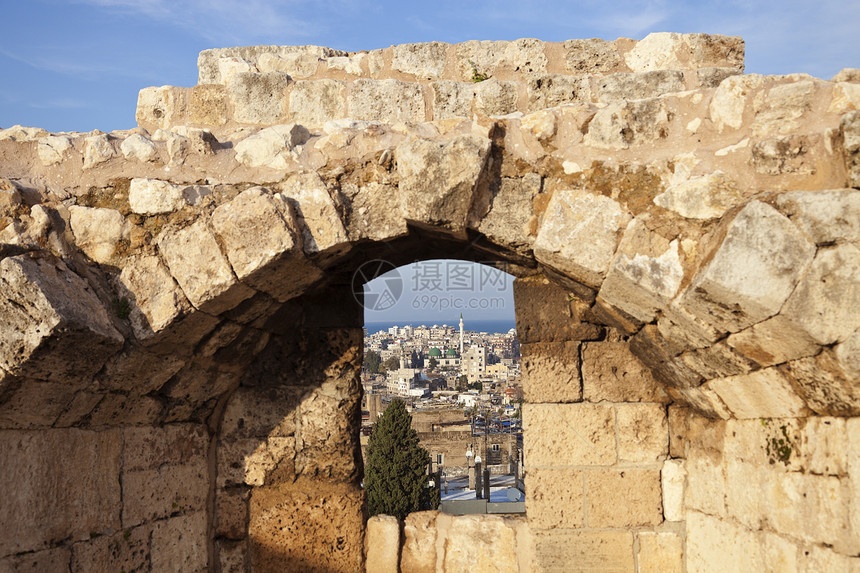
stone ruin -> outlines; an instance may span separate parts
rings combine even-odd
[[[660,33],[642,39],[410,44],[356,54],[313,46],[229,48],[200,53],[198,86],[144,88],[138,97],[136,130],[56,134],[19,126],[0,130],[0,475],[6,486],[0,506],[0,571],[312,571],[323,572],[596,571],[857,571],[860,566],[860,99],[860,70],[845,70],[828,82],[805,75],[743,75],[743,40],[733,37]],[[366,520],[358,439],[363,314],[353,295],[352,273],[363,262],[381,258],[398,264],[429,258],[456,258],[498,265],[513,274],[517,324],[524,355],[526,517],[452,516],[432,512]]]

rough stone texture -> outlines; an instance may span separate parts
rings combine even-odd
[[[682,298],[683,307],[697,317],[719,329],[734,332],[776,314],[791,293],[814,254],[814,247],[788,219],[766,204],[753,200],[733,219],[726,231],[726,236],[706,267],[695,277],[692,284]]]
[[[369,573],[398,573],[400,546],[400,523],[396,517],[385,515],[377,515],[368,519],[365,532],[365,570]]]
[[[279,187],[280,193],[287,198],[295,209],[298,221],[301,225],[303,249],[306,253],[311,254],[343,246],[347,241],[347,233],[340,221],[340,216],[335,204],[331,197],[325,184],[319,176],[313,173],[301,173],[288,178]]]
[[[583,397],[590,402],[599,402],[603,400],[611,402],[664,402],[668,398],[653,377],[649,369],[631,352],[627,343],[619,342],[588,342],[583,345],[583,362],[582,366],[583,388]]]
[[[133,212],[145,215],[153,215],[172,212],[185,207],[186,201],[182,188],[166,181],[144,178],[136,178],[131,180],[129,191],[129,204]]]
[[[542,532],[535,534],[535,572],[554,572],[589,573],[599,571],[625,573],[634,571],[633,534],[628,531],[617,531],[569,530],[558,529],[553,531]]]
[[[457,117],[468,117],[471,112],[471,106],[474,93],[474,89],[473,85],[469,83],[446,80],[431,83],[434,95],[434,120],[442,120]]]
[[[400,562],[401,573],[436,573],[437,552],[436,548],[437,538],[437,520],[439,513],[435,511],[424,511],[410,513],[405,519],[403,531],[404,537]]]
[[[166,570],[187,571],[193,573],[204,572],[208,570],[206,519],[206,513],[201,511],[187,516],[177,517],[158,522],[154,525],[152,535],[152,570]]]
[[[582,390],[580,374],[579,342],[555,342],[526,344],[521,347],[523,380],[523,398],[530,403],[539,403],[544,402],[553,403],[576,402],[582,400]]]
[[[348,100],[349,116],[359,120],[391,122],[403,121],[408,122],[419,122],[425,120],[425,108],[423,96],[420,86],[391,79],[377,81],[361,79],[354,82],[350,90]]]
[[[679,92],[685,89],[683,72],[677,71],[651,71],[640,73],[619,73],[610,75],[600,79],[599,85],[596,93],[598,101],[607,102],[618,100],[641,99],[654,98],[668,93]]]
[[[774,417],[795,417],[804,414],[806,410],[804,402],[793,390],[788,380],[776,369],[769,368],[747,374],[714,380],[709,383],[710,388],[715,391],[733,414],[739,418]]]
[[[684,488],[686,473],[683,460],[670,459],[665,462],[661,471],[661,482],[663,497],[663,510],[665,521],[682,521],[684,518],[684,510],[683,506],[684,496]]]
[[[474,84],[475,106],[477,110],[489,116],[500,116],[509,114],[517,111],[517,100],[518,96],[516,86],[513,82],[503,82],[493,79]]]
[[[611,103],[597,112],[588,127],[584,142],[597,149],[620,150],[628,149],[632,145],[647,145],[669,136],[669,113],[663,100],[658,98]]]
[[[304,126],[317,126],[321,125],[333,117],[342,117],[346,115],[346,108],[345,87],[342,82],[334,80],[316,80],[314,81],[298,81],[291,88],[289,102],[290,120]]]
[[[591,96],[589,83],[587,79],[567,76],[560,74],[549,74],[532,78],[527,85],[527,91],[530,111],[534,111],[565,104],[589,101]]]
[[[290,83],[290,78],[285,74],[278,72],[261,73],[247,72],[237,72],[227,83],[227,92],[233,107],[233,118],[240,123],[259,124],[270,124],[277,123],[284,116],[283,101],[286,90]]]
[[[282,302],[298,294],[303,287],[316,280],[319,275],[304,260],[299,241],[293,228],[296,224],[286,205],[278,203],[278,198],[264,187],[254,187],[243,192],[229,203],[219,206],[212,214],[212,227],[224,246],[231,266],[239,280],[255,290],[265,292]],[[292,280],[287,279],[286,269],[296,272]]]
[[[860,308],[860,249],[854,244],[847,243],[820,249],[808,270],[784,305],[781,314],[818,344],[827,345],[844,340],[860,327],[860,317],[857,313],[845,312],[845,309]]]
[[[0,524],[5,532],[19,532],[15,535],[4,535],[0,542],[0,554],[5,555],[47,548],[64,539],[82,540],[90,538],[90,532],[106,533],[120,528],[120,485],[117,478],[120,470],[122,441],[119,431],[88,432],[75,429],[27,432],[0,431],[0,459],[0,472],[5,483],[15,484],[14,493],[4,496],[3,510],[0,514]]]
[[[515,531],[500,517],[495,516],[489,517],[471,515],[453,516],[451,528],[446,539],[444,565],[445,571],[471,571],[514,570],[518,568],[515,547]]]
[[[526,510],[529,517],[529,526],[534,529],[581,528],[584,523],[584,490],[583,471],[578,469],[544,468],[528,470],[525,478],[526,488]]]
[[[4,318],[0,325],[0,368],[10,373],[57,381],[79,382],[80,378],[95,373],[122,344],[124,338],[114,327],[106,310],[87,283],[62,262],[21,255],[4,259],[0,263],[0,313]]]
[[[520,179],[508,178],[503,178],[498,190],[491,199],[488,212],[481,221],[478,230],[494,242],[521,251],[530,249],[534,242],[535,237],[530,227],[533,216],[533,202],[541,190],[541,177],[531,172]]]
[[[715,563],[718,571],[748,571],[763,570],[762,550],[753,533],[728,521],[723,521],[699,512],[687,512],[687,532],[686,549],[688,570],[699,571],[713,571]]]
[[[120,146],[123,156],[127,159],[133,159],[142,162],[154,162],[159,160],[159,154],[156,145],[149,139],[140,134],[133,134],[124,140]]]
[[[640,532],[638,535],[639,547],[637,558],[638,568],[639,573],[683,573],[683,542],[680,536],[675,533]]]
[[[183,229],[167,229],[158,240],[159,248],[172,274],[188,299],[195,307],[204,312],[217,313],[233,308],[241,302],[253,295],[254,291],[236,280],[227,258],[223,254],[207,221],[200,220]]]
[[[100,263],[107,263],[113,256],[120,240],[128,240],[129,228],[124,219],[120,213],[111,209],[71,206],[69,210],[70,214],[70,221],[77,245],[94,261]]]
[[[268,167],[274,169],[283,169],[292,164],[295,158],[294,149],[305,142],[309,136],[307,129],[297,124],[283,124],[264,129],[259,132],[244,139],[236,145],[236,160],[250,167]]]
[[[567,70],[576,75],[596,75],[608,73],[618,66],[622,61],[613,43],[598,39],[582,39],[580,40],[568,40],[563,43]]]
[[[489,151],[489,141],[476,136],[461,136],[444,145],[427,140],[417,139],[405,143],[396,149],[397,169],[400,181],[401,211],[406,219],[414,223],[445,228],[456,234],[464,233],[469,209],[479,176],[483,170]]]
[[[613,465],[617,458],[614,432],[615,416],[613,406],[583,404],[525,404],[523,408],[524,434],[524,453],[531,467],[539,468],[549,466],[586,465]]]
[[[616,407],[618,443],[618,453],[620,462],[642,463],[655,462],[664,459],[668,452],[668,425],[666,416],[665,407],[659,404],[621,404]]]
[[[401,72],[414,75],[423,79],[436,79],[442,74],[445,67],[448,45],[441,42],[431,42],[415,44],[402,44],[393,47],[392,68]]]
[[[84,169],[92,168],[116,156],[116,152],[111,144],[107,134],[101,134],[86,138],[84,146]]]
[[[632,469],[622,470],[609,469],[605,470],[589,470],[585,472],[585,508],[587,517],[586,524],[591,528],[651,526],[660,524],[663,520],[660,480],[660,472],[656,470],[646,470]]]
[[[324,486],[318,483],[302,487],[290,486],[257,488],[252,492],[250,515],[251,563],[253,571],[282,571],[284,562],[288,562],[294,571],[328,571],[350,573],[361,570],[364,543],[363,494],[358,488],[346,486]],[[292,516],[284,521],[284,515]]]
[[[631,218],[618,203],[609,198],[577,190],[558,190],[551,198],[534,246],[536,259],[571,276],[576,280],[593,287],[600,285],[615,253],[622,230]]]
[[[700,176],[696,176],[667,188],[666,191],[654,198],[655,204],[675,212],[686,218],[695,219],[710,219],[720,217],[730,208],[739,203],[740,197],[736,183],[727,175],[721,171],[717,171],[711,174]]]

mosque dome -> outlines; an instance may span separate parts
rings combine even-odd
[[[451,357],[456,357],[457,355],[457,353],[455,349],[451,348],[452,349],[448,349],[446,353],[446,356]]]
[[[441,357],[442,355],[441,351],[437,348],[436,349],[435,347],[430,349],[429,354],[430,357]]]

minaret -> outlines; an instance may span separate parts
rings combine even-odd
[[[462,313],[460,313],[460,317],[459,326],[460,333],[459,350],[460,356],[462,359],[464,348],[464,323]]]

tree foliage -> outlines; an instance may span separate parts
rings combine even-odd
[[[363,364],[368,373],[375,374],[379,373],[379,367],[381,362],[381,358],[378,352],[370,350],[365,356]]]
[[[435,357],[431,357],[428,362],[428,366],[430,370],[434,370],[438,367],[438,362]]]
[[[426,473],[430,460],[429,453],[420,446],[417,432],[411,428],[411,417],[402,401],[395,399],[375,423],[366,450],[365,485],[369,515],[386,514],[403,519],[410,512],[437,508],[438,498],[433,489],[427,487],[430,477]]]
[[[394,356],[387,358],[383,363],[382,367],[386,372],[389,371],[396,370],[400,368],[400,362],[398,358]]]

